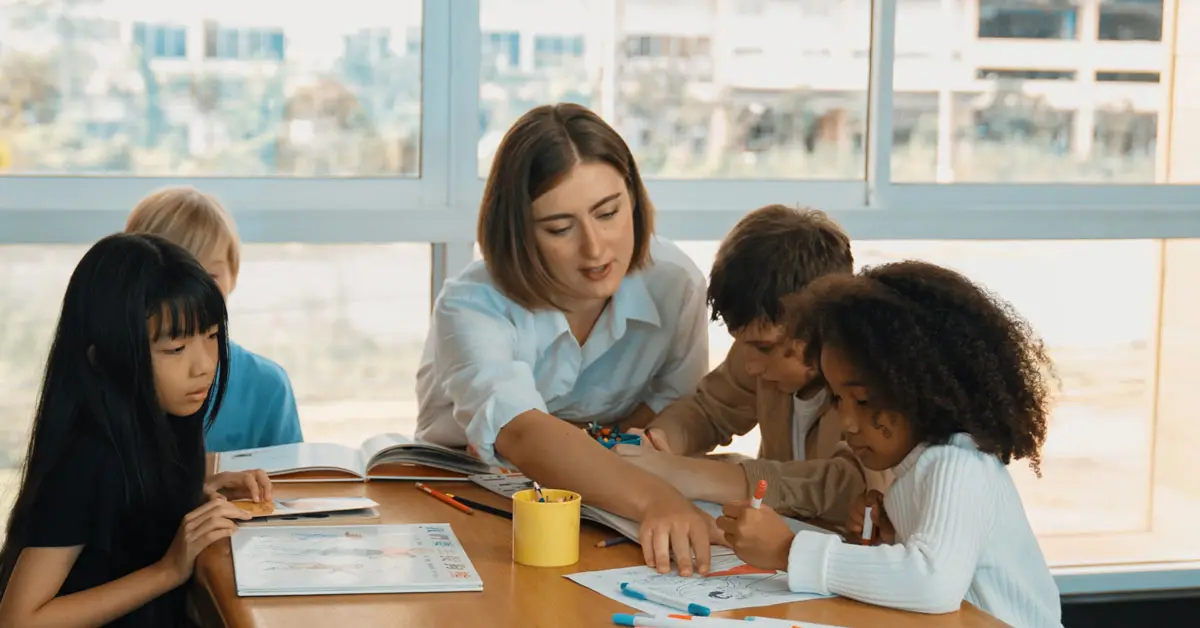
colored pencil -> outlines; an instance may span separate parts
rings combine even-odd
[[[454,499],[439,491],[428,486],[420,482],[415,483],[416,488],[445,503],[469,515],[474,514],[474,510],[467,506],[454,500]]]
[[[468,507],[484,512],[508,519],[512,519],[513,516],[511,512],[484,504],[475,501],[460,497],[451,495],[452,499]]]

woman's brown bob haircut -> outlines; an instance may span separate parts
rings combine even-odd
[[[551,275],[537,247],[532,202],[559,184],[578,163],[602,163],[613,167],[625,180],[633,210],[635,243],[628,271],[632,273],[649,263],[650,236],[653,232],[654,212],[631,152],[619,134],[596,114],[581,105],[561,103],[534,108],[517,120],[504,136],[495,155],[484,192],[477,225],[477,238],[483,258],[494,282],[505,296],[527,309],[562,308],[555,303],[564,289]]]

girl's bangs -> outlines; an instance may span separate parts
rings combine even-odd
[[[189,276],[171,286],[175,290],[150,298],[148,316],[151,323],[152,341],[156,341],[162,338],[174,339],[193,336],[205,333],[215,326],[223,326],[228,318],[224,298],[213,282],[206,282],[197,276]]]

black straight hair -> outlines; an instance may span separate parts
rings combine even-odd
[[[229,358],[226,305],[219,287],[188,251],[158,236],[143,234],[116,234],[97,241],[80,260],[67,286],[36,409],[19,492],[11,514],[0,559],[0,594],[6,589],[17,559],[31,540],[33,511],[46,478],[60,466],[72,464],[64,455],[73,440],[86,434],[109,446],[123,473],[125,506],[161,509],[181,517],[200,503],[206,466],[201,433],[197,451],[181,451],[168,420],[180,420],[167,415],[158,402],[151,360],[150,344],[161,337],[182,338],[203,334],[217,326],[219,352],[215,380],[202,407],[210,427],[220,407],[227,383]]]

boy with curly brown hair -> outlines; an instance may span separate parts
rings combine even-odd
[[[813,364],[805,364],[783,332],[784,298],[805,289],[811,282],[828,275],[852,275],[853,261],[850,239],[840,226],[819,210],[770,205],[751,211],[736,224],[720,245],[711,272],[707,298],[714,320],[721,320],[735,340],[725,360],[702,380],[696,391],[664,408],[647,427],[642,447],[619,446],[614,449],[633,463],[665,479],[690,498],[722,503],[749,496],[760,481],[768,481],[764,503],[783,509],[788,515],[821,519],[834,524],[845,522],[851,501],[868,487],[885,489],[889,476],[864,469],[843,441],[838,416],[827,399],[825,385]],[[758,427],[762,441],[757,459],[732,462],[700,456]]]

